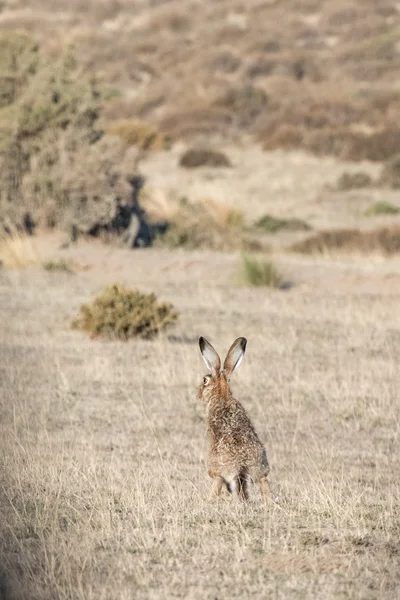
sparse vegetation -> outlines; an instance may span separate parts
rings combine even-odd
[[[43,263],[43,267],[46,271],[53,272],[61,272],[72,273],[72,269],[71,265],[68,261],[64,259],[59,259],[61,260],[50,260]]]
[[[337,182],[336,187],[339,191],[343,191],[362,188],[369,188],[372,184],[372,178],[368,174],[361,172],[357,172],[353,173],[349,172],[344,172],[339,178]]]
[[[290,231],[309,230],[310,226],[304,221],[300,219],[284,219],[275,217],[271,215],[265,215],[256,221],[255,225],[256,227],[263,230],[265,233],[269,233],[273,234],[283,229]]]
[[[34,226],[45,228],[66,228],[73,222],[79,230],[85,233],[95,232],[104,227],[112,227],[113,221],[121,222],[120,214],[131,201],[132,189],[125,177],[132,172],[134,165],[118,140],[104,136],[98,125],[99,110],[109,93],[89,74],[83,73],[70,50],[62,51],[52,57],[44,55],[28,36],[0,33],[0,47],[6,58],[3,62],[3,78],[12,84],[0,107],[0,205],[1,217],[18,226],[22,225],[27,213]]]
[[[379,183],[382,185],[387,186],[394,189],[400,189],[400,154],[397,154],[385,163],[382,171]]]
[[[136,337],[147,339],[152,338],[166,327],[170,325],[177,319],[178,315],[171,304],[158,302],[155,294],[143,294],[136,290],[128,290],[122,285],[115,284],[106,288],[92,303],[81,306],[79,317],[73,320],[73,327],[84,331],[94,338],[98,338],[127,340]]]
[[[379,202],[374,204],[365,211],[365,215],[367,216],[388,215],[392,215],[400,213],[400,209],[396,206],[390,203],[386,202]]]
[[[203,148],[193,148],[185,151],[181,157],[179,162],[180,166],[188,168],[209,167],[230,167],[231,163],[225,154],[219,151]]]
[[[244,225],[244,213],[224,203],[208,198],[195,202],[191,202],[186,198],[168,198],[161,194],[150,193],[142,195],[142,203],[151,223],[164,224],[164,232],[160,234],[155,245],[162,245],[170,248],[185,247],[189,249],[204,248],[223,250],[228,250],[242,247],[252,243],[250,234],[246,233]]]
[[[161,132],[155,127],[145,122],[133,119],[119,119],[109,124],[107,128],[107,133],[117,136],[128,146],[135,146],[144,151],[150,151],[165,150],[170,147],[171,141],[167,135]]]
[[[31,265],[38,264],[40,263],[40,258],[35,246],[34,241],[31,236],[22,231],[15,230],[9,233],[4,233],[0,234],[0,263],[2,267],[9,269],[23,269]]]
[[[322,253],[334,251],[357,252],[364,254],[375,252],[381,252],[388,255],[400,252],[400,226],[395,226],[378,228],[374,230],[361,231],[356,229],[342,229],[323,231],[317,233],[309,238],[294,244],[290,247],[291,251],[304,253]]]
[[[283,278],[276,267],[271,260],[259,260],[244,254],[242,256],[241,273],[243,282],[248,285],[255,286],[263,286],[281,289],[284,284]]]

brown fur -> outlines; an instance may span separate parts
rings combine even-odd
[[[203,382],[198,388],[198,398],[206,403],[207,428],[210,445],[208,464],[208,473],[214,480],[213,493],[219,495],[224,485],[231,493],[235,492],[242,500],[247,500],[249,496],[249,485],[251,481],[259,485],[264,498],[268,495],[269,489],[267,478],[270,470],[265,449],[242,405],[232,395],[229,384],[229,377],[244,355],[246,340],[242,338],[238,338],[231,347],[224,363],[224,368],[220,372],[220,361],[219,357],[211,345],[203,338],[199,338],[200,348],[204,359],[212,372],[203,377]]]

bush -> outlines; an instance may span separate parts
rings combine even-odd
[[[53,272],[61,272],[72,273],[72,269],[70,263],[64,259],[60,259],[62,260],[52,260],[44,262],[42,266],[46,271]]]
[[[188,168],[196,168],[204,166],[209,167],[230,167],[231,163],[224,153],[222,152],[204,148],[200,148],[196,149],[189,149],[181,155],[179,165]]]
[[[0,83],[5,80],[13,83],[5,96],[0,93],[0,219],[18,226],[22,224],[27,213],[35,226],[46,228],[56,227],[65,228],[74,223],[78,232],[96,234],[103,228],[113,228],[116,222],[123,229],[129,222],[121,224],[121,213],[128,213],[132,202],[132,188],[127,179],[133,164],[121,142],[110,136],[104,136],[98,124],[100,109],[109,94],[107,90],[79,67],[70,51],[46,57],[29,38],[15,34],[0,33]]]
[[[350,173],[345,171],[339,178],[337,182],[336,188],[340,191],[370,187],[372,183],[372,178],[368,174],[361,172]]]
[[[109,339],[127,340],[134,337],[146,339],[152,338],[177,319],[178,315],[171,304],[159,303],[154,294],[143,294],[135,290],[127,290],[123,285],[115,284],[106,288],[92,303],[81,306],[79,317],[72,322],[72,327],[81,329],[86,332],[93,338],[99,337]]]
[[[0,233],[0,265],[9,269],[23,269],[31,265],[40,264],[40,258],[35,248],[32,237],[24,232],[13,230],[8,233]]]
[[[400,189],[400,154],[397,154],[389,160],[386,163],[383,168],[379,183],[383,185],[388,186],[394,189]]]
[[[387,202],[378,202],[373,205],[365,211],[365,215],[367,216],[388,215],[392,215],[400,213],[400,209],[397,207]]]
[[[280,230],[284,229],[289,231],[308,230],[311,228],[307,223],[300,219],[285,219],[277,218],[271,215],[267,214],[260,218],[255,224],[256,227],[262,229],[266,233],[275,233]]]
[[[245,283],[254,286],[265,286],[280,289],[284,287],[284,281],[281,275],[271,261],[259,261],[246,255],[242,255],[242,276]]]
[[[229,250],[246,247],[253,247],[256,242],[246,238],[244,224],[244,216],[242,212],[235,209],[226,204],[209,199],[191,203],[185,198],[178,200],[171,199],[159,201],[151,198],[144,202],[144,207],[151,221],[165,224],[165,230],[156,241],[157,245],[166,246],[170,248],[183,247],[190,249],[203,248],[218,250]]]
[[[362,231],[355,229],[341,229],[322,231],[307,239],[293,244],[289,249],[296,252],[316,254],[332,250],[366,253],[378,251],[388,255],[400,252],[400,226],[395,226],[378,228],[374,230]]]

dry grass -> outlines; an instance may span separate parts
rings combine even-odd
[[[175,196],[164,194],[158,190],[153,191],[145,189],[140,199],[151,223],[165,224],[165,231],[158,239],[157,244],[173,248],[181,246],[192,249],[206,247],[214,249],[226,250],[240,247],[246,243],[246,237],[244,227],[244,214],[239,210],[232,207],[226,203],[209,198],[205,198],[194,202],[189,202],[187,198],[179,198]]]
[[[245,255],[243,255],[240,271],[241,281],[246,285],[254,286],[261,287],[259,286],[281,289],[284,285],[284,281],[282,275],[271,260],[260,260],[256,258]]]
[[[3,597],[21,600],[134,598],[218,597],[289,599],[312,598],[397,599],[399,586],[400,528],[398,363],[400,354],[398,297],[379,295],[305,294],[294,289],[283,295],[276,291],[236,289],[223,281],[220,288],[208,280],[199,282],[196,294],[189,279],[174,288],[156,267],[159,289],[169,290],[183,317],[175,340],[93,343],[65,329],[72,299],[76,307],[99,287],[78,273],[73,297],[64,277],[46,287],[43,271],[19,281],[4,273],[0,275],[1,357],[0,549]],[[281,502],[263,507],[257,496],[246,506],[224,498],[219,503],[209,501],[210,483],[203,462],[206,450],[204,408],[197,403],[195,388],[203,373],[196,338],[205,332],[223,350],[234,335],[245,334],[249,341],[246,356],[233,382],[234,390],[249,411],[269,451],[271,482]],[[137,271],[130,276],[140,283]]]
[[[397,254],[400,249],[400,225],[393,225],[372,230],[362,231],[355,229],[342,229],[321,231],[303,241],[297,242],[290,247],[291,251],[306,253],[329,253],[332,251],[337,251],[352,252],[364,254],[380,252],[386,255]]]
[[[37,264],[41,263],[39,255],[35,247],[35,243],[31,236],[23,232],[13,231],[11,234],[0,234],[0,266],[10,269],[23,269],[31,265]]]

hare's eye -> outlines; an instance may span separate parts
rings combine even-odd
[[[209,381],[208,377],[204,377],[203,380],[203,384],[206,385],[207,385]]]

